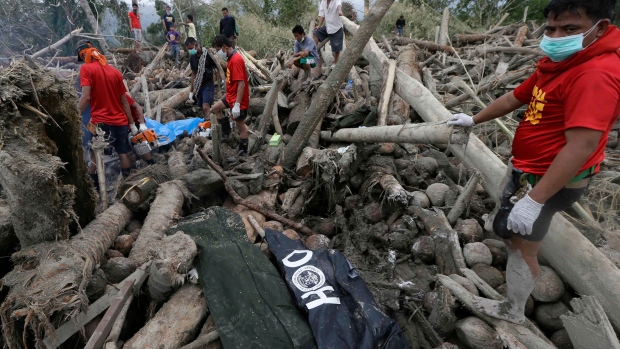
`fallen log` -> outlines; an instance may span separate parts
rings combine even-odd
[[[514,324],[488,316],[478,311],[474,305],[474,295],[449,277],[444,275],[437,275],[437,279],[441,284],[450,289],[453,295],[458,299],[473,313],[481,319],[496,328],[500,328],[506,331],[529,349],[554,349],[555,347],[533,333],[527,328],[521,325]]]
[[[329,106],[334,96],[339,89],[341,84],[347,76],[351,68],[360,55],[369,39],[391,6],[394,0],[378,0],[373,7],[369,14],[364,19],[358,32],[353,38],[347,48],[347,54],[342,56],[339,60],[334,70],[320,87],[314,97],[309,109],[305,112],[305,117],[301,122],[285,149],[283,164],[285,168],[291,169],[295,166],[297,158],[303,149],[316,128],[322,121]]]
[[[492,35],[484,34],[458,34],[454,35],[453,40],[456,45],[460,46],[482,42],[493,37]]]
[[[573,311],[560,317],[564,325],[575,348],[582,349],[595,347],[600,348],[620,349],[620,343],[610,323],[605,314],[605,311],[595,297],[589,296],[583,296],[580,298],[575,298],[570,301]]]
[[[387,68],[388,69],[384,69],[384,74],[385,78],[381,93],[381,98],[379,102],[378,114],[377,121],[377,126],[384,126],[387,124],[387,120],[388,108],[390,104],[390,100],[392,95],[392,91],[394,86],[395,73],[396,65],[396,61],[390,59]]]
[[[447,45],[441,45],[428,41],[417,39],[399,37],[394,39],[395,42],[402,45],[414,44],[419,47],[427,50],[432,53],[438,52],[438,51],[446,53],[451,54],[456,50],[452,47]]]
[[[179,105],[183,103],[188,100],[191,87],[186,87],[174,95],[155,107],[154,109],[159,110],[167,108],[172,109],[176,108]]]
[[[213,331],[199,336],[197,339],[190,343],[180,348],[181,349],[200,349],[205,348],[205,346],[219,338],[219,334],[217,331]]]
[[[180,347],[187,343],[195,336],[207,314],[208,310],[207,302],[201,288],[197,285],[189,283],[179,289],[162,307],[153,318],[122,347],[128,349],[175,349]]]
[[[158,242],[164,238],[165,230],[180,216],[187,189],[184,187],[183,183],[178,180],[173,180],[160,185],[154,201],[141,229],[140,234],[134,244],[128,258],[132,263],[136,267],[150,260],[153,256],[152,252],[158,248]]]
[[[443,123],[424,123],[422,124],[411,124],[400,126],[381,126],[366,128],[361,128],[341,129],[332,134],[331,131],[321,131],[321,139],[331,142],[378,143],[382,142],[405,143],[434,144],[466,144],[468,140],[468,135],[462,129],[451,127]]]
[[[554,215],[549,233],[543,241],[540,253],[545,259],[579,294],[595,296],[601,303],[615,329],[620,329],[620,302],[617,302],[617,296],[620,292],[620,270],[591,243],[576,228],[560,215]],[[466,147],[452,146],[448,147],[466,167],[479,169],[484,176],[483,186],[492,197],[499,198],[501,194],[500,182],[506,172],[506,165],[475,136],[471,135]],[[421,84],[397,69],[396,79],[402,83],[397,85],[396,92],[407,101],[426,122],[441,122],[447,120],[452,114]],[[380,67],[387,59],[371,41],[364,51],[372,66]],[[343,24],[348,31],[354,33],[358,26],[343,17]],[[571,259],[571,264],[565,261]]]
[[[411,76],[419,81],[422,81],[420,74],[417,68],[416,52],[412,49],[408,49],[400,53],[397,59],[397,67],[402,71]],[[397,115],[401,120],[405,125],[410,116],[410,106],[399,96],[395,93],[392,94],[392,114]]]
[[[446,45],[449,38],[448,34],[450,17],[450,8],[446,6],[443,11],[438,42],[438,44],[444,46]]]
[[[0,307],[0,317],[2,321],[2,330],[6,345],[10,348],[21,348],[23,340],[19,328],[25,326],[34,332],[36,342],[40,345],[45,335],[51,335],[54,327],[50,319],[52,315],[65,314],[70,316],[89,303],[84,290],[94,270],[103,263],[105,253],[131,218],[131,212],[120,202],[109,208],[83,229],[81,233],[66,241],[46,242],[31,246],[13,254],[12,259],[16,267],[3,278],[4,286],[9,287],[10,291]],[[20,320],[27,320],[25,324]]]
[[[161,98],[162,100],[166,100],[183,90],[183,89],[173,88],[169,89],[150,91],[148,92],[150,103],[153,105],[157,104],[157,101]],[[134,96],[132,95],[133,99],[139,104],[144,106],[146,102],[145,100],[145,96],[143,93],[139,93]]]
[[[42,56],[48,53],[49,52],[58,50],[58,48],[78,34],[83,30],[83,28],[79,28],[72,31],[56,42],[34,53],[31,57],[32,59],[37,58]]]
[[[165,55],[167,47],[168,47],[168,42],[161,47],[161,48],[158,53],[148,66],[145,67],[142,73],[142,75],[149,77],[152,75],[153,71],[159,63],[163,56]],[[141,88],[141,84],[136,83],[132,88],[130,92],[130,95],[135,95],[139,92]],[[86,0],[81,0],[84,1]]]
[[[11,221],[10,214],[10,210],[4,201],[5,200],[0,199],[0,256],[4,256],[8,254],[12,251],[13,247],[18,244],[17,236],[15,234]]]

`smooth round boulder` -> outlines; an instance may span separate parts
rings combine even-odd
[[[547,266],[541,266],[535,287],[532,293],[532,297],[537,301],[542,302],[555,302],[560,300],[565,293],[565,288],[564,283],[558,274],[551,268]]]
[[[492,265],[492,256],[491,252],[488,247],[484,244],[480,242],[473,242],[465,245],[463,249],[463,253],[465,261],[468,267],[472,267],[478,264]]]
[[[564,303],[560,302],[555,302],[553,303],[544,303],[537,306],[534,311],[534,317],[536,321],[541,328],[546,331],[552,332],[560,330],[564,327],[560,316],[565,314],[570,310]]]
[[[283,231],[283,224],[277,221],[266,221],[262,226],[263,229],[269,229],[277,231]]]
[[[467,219],[463,220],[458,220],[454,228],[458,236],[460,241],[464,244],[475,242],[480,242],[483,238],[483,232],[482,228],[475,219]]]
[[[381,206],[380,204],[375,202],[376,203],[371,203],[365,206],[364,209],[365,216],[371,224],[375,224],[381,221],[383,217],[382,216],[382,211]]]
[[[424,235],[416,239],[411,249],[411,252],[414,258],[419,258],[422,262],[430,264],[435,262],[435,249],[434,240],[429,236]]]
[[[426,292],[422,300],[422,306],[424,310],[425,311],[429,314],[431,313],[434,307],[437,300],[438,296],[437,292],[433,291],[429,291],[431,292]]]
[[[287,229],[282,232],[282,233],[290,239],[295,240],[300,240],[300,236],[299,235],[295,230],[291,229]]]
[[[574,349],[574,347],[566,330],[567,329],[564,329],[557,331],[550,336],[549,338],[554,345],[559,349]]]
[[[414,191],[411,195],[410,203],[408,203],[412,206],[418,206],[423,208],[427,208],[430,206],[431,202],[428,196],[424,192],[420,191]]]
[[[500,271],[493,267],[489,265],[485,264],[475,264],[471,269],[482,279],[490,286],[494,289],[505,283],[504,277]]]
[[[507,262],[507,258],[508,254],[506,245],[503,241],[492,239],[486,239],[481,242],[488,247],[491,253],[492,257],[492,265],[499,265],[504,266]]]
[[[343,115],[349,115],[355,113],[356,109],[357,111],[357,106],[353,103],[347,103],[344,107],[342,113],[343,111]]]
[[[476,317],[471,316],[458,321],[456,325],[456,333],[458,338],[465,344],[467,348],[474,349],[503,349],[502,341],[499,339],[495,330],[484,321]]]
[[[309,236],[305,241],[306,247],[311,250],[327,249],[329,246],[330,240],[327,236],[320,234],[316,234]]]
[[[449,186],[443,183],[433,183],[427,187],[425,192],[433,206],[443,206],[445,202],[444,196],[449,190]]]

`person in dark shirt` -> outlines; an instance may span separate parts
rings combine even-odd
[[[406,24],[405,20],[403,15],[401,15],[399,19],[398,18],[395,24],[395,31],[397,36],[403,36],[405,24]]]
[[[184,41],[190,55],[190,67],[192,71],[190,82],[190,92],[189,101],[193,102],[194,91],[196,94],[196,104],[203,109],[205,120],[210,120],[211,108],[214,102],[214,95],[215,91],[214,86],[213,75],[215,63],[207,52],[207,48],[202,48],[194,37],[189,37]]]
[[[170,6],[166,6],[166,13],[162,14],[161,21],[164,28],[164,32],[167,33],[170,31],[170,27],[175,24],[175,19],[173,15],[172,16],[171,8]]]
[[[228,14],[228,10],[225,6],[222,10],[222,14],[223,18],[221,18],[220,23],[220,32],[218,33],[225,35],[228,39],[232,40],[236,45],[236,40],[238,36],[238,30],[235,19],[234,17]]]

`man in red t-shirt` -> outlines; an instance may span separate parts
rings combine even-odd
[[[128,138],[128,128],[129,120],[133,121],[129,105],[125,95],[126,91],[121,73],[116,69],[108,65],[105,56],[98,51],[89,41],[82,40],[77,44],[78,60],[86,62],[80,68],[80,81],[82,92],[78,105],[81,114],[90,105],[91,109],[91,118],[88,129],[93,131],[97,126],[105,132],[105,137],[118,153],[121,164],[121,172],[125,178],[130,172],[130,162],[127,154],[132,150]],[[98,182],[95,162],[91,160],[88,172],[97,187]],[[90,159],[94,161],[94,153],[90,150]]]
[[[132,7],[132,12],[128,12],[128,17],[130,22],[130,26],[134,40],[136,53],[140,52],[142,37],[142,30],[140,20],[140,16],[138,12],[138,4],[133,2]]]
[[[244,60],[238,52],[234,49],[233,44],[226,36],[220,34],[215,37],[212,43],[212,47],[216,49],[221,57],[228,59],[226,73],[226,94],[225,98],[215,103],[212,108],[213,113],[217,116],[218,122],[222,127],[223,137],[228,138],[231,131],[229,118],[223,116],[222,110],[228,108],[232,108],[232,116],[239,130],[240,140],[238,151],[238,156],[243,156],[247,154],[248,144],[248,136],[247,127],[244,120],[247,116],[247,111],[249,107],[249,82]]]
[[[448,124],[468,127],[506,115],[526,104],[530,104],[517,129],[513,143],[513,156],[506,179],[499,210],[493,221],[493,231],[505,240],[509,253],[506,275],[509,299],[501,302],[476,297],[476,304],[480,311],[492,316],[516,323],[524,322],[524,307],[538,276],[537,253],[550,225],[553,215],[570,207],[585,191],[590,177],[599,171],[609,132],[620,112],[620,29],[610,24],[613,8],[612,2],[607,0],[552,0],[543,11],[546,18],[545,31],[540,47],[547,56],[541,59],[534,74],[512,92],[505,94],[473,117],[463,114],[456,114],[449,119]]]

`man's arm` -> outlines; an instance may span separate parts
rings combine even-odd
[[[138,118],[140,124],[146,125],[145,119],[144,116],[143,109],[137,102],[133,102],[135,103],[130,107],[130,110],[132,106],[136,111]]]
[[[194,92],[194,83],[196,75],[196,74],[192,69],[192,74],[190,78],[190,92]]]
[[[337,11],[339,16],[343,16],[342,10],[342,6],[340,5],[337,6]]]
[[[238,80],[238,86],[237,90],[236,103],[241,103],[243,96],[245,86],[245,82],[244,80],[240,80],[239,82]]]
[[[130,125],[134,124],[134,121],[132,116],[130,107],[128,102],[124,93],[121,96],[121,101],[123,109],[126,114],[128,121]]]
[[[523,103],[517,99],[512,91],[505,94],[493,102],[477,114],[473,116],[473,120],[476,125],[485,122],[489,121],[507,114],[521,107]]]
[[[583,128],[572,128],[565,131],[566,144],[555,158],[545,174],[536,186],[529,192],[529,196],[538,203],[543,204],[552,196],[569,183],[578,173],[578,172],[588,159],[596,150],[603,132],[591,129]]]
[[[90,97],[91,87],[89,86],[82,86],[82,94],[78,103],[78,107],[80,112],[80,114],[84,113],[90,102]]]
[[[223,22],[223,17],[220,21],[220,29],[219,34],[223,34],[223,27],[224,29]]]
[[[163,17],[161,20],[163,27],[164,31],[167,32],[166,23]]]

